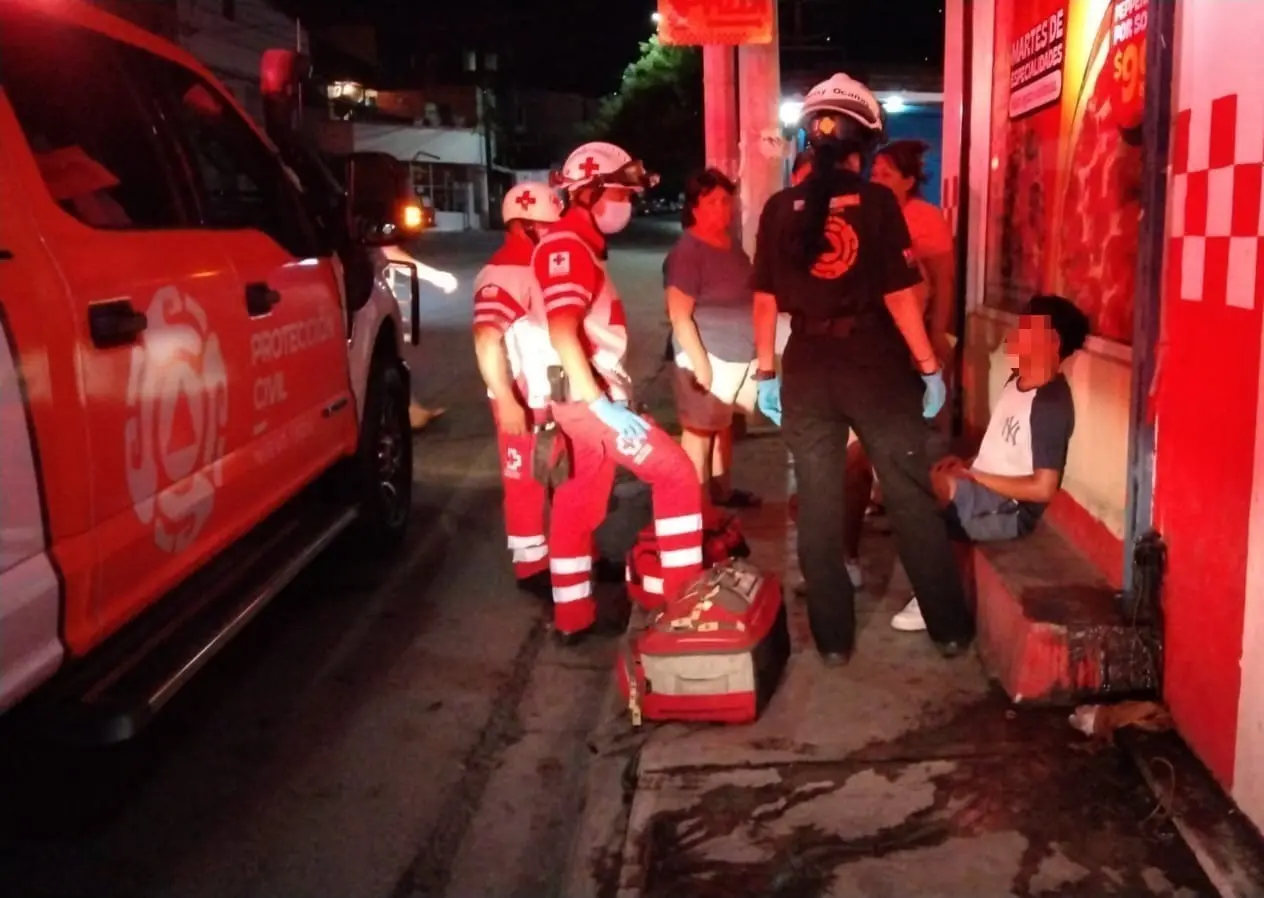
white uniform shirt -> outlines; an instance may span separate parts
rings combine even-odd
[[[502,331],[511,372],[520,392],[530,408],[545,409],[551,400],[547,368],[561,364],[549,338],[544,306],[539,287],[530,266],[532,244],[511,238],[476,276],[474,287],[474,326],[494,326]]]

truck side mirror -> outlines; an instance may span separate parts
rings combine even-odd
[[[423,224],[423,211],[413,191],[408,165],[385,153],[373,152],[358,152],[348,155],[346,178],[350,234],[357,242],[372,246],[396,245],[410,239],[421,232]]]

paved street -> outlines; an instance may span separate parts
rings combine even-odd
[[[393,564],[373,567],[334,551],[306,573],[184,693],[139,743],[110,752],[36,750],[0,736],[0,807],[8,831],[0,845],[0,895],[18,898],[146,898],[405,898],[409,896],[546,895],[565,867],[589,751],[585,744],[610,678],[612,643],[561,653],[544,637],[545,609],[515,591],[504,551],[492,426],[475,367],[469,334],[471,281],[500,235],[432,235],[413,248],[423,262],[456,273],[462,287],[450,297],[424,287],[423,340],[412,357],[415,396],[448,412],[416,439],[416,518],[409,544]],[[673,229],[639,223],[610,261],[628,305],[635,375],[643,379],[659,368],[665,334],[658,267]]]
[[[450,297],[424,287],[423,338],[412,359],[416,398],[447,411],[416,438],[416,524],[407,547],[393,563],[374,565],[333,551],[305,574],[134,744],[106,752],[35,749],[0,736],[0,898],[422,898],[759,895],[975,898],[1042,895],[1204,897],[1217,893],[1138,771],[1117,749],[1091,743],[1069,727],[1065,709],[1014,709],[988,682],[974,655],[944,662],[922,635],[892,632],[887,621],[911,594],[880,520],[867,531],[858,657],[843,670],[825,670],[811,650],[802,603],[789,599],[794,656],[765,715],[752,727],[653,725],[634,735],[610,689],[614,640],[563,652],[546,637],[547,609],[515,591],[504,550],[492,429],[470,344],[470,283],[497,235],[433,235],[413,248],[425,263],[455,273],[462,287]],[[626,299],[639,392],[659,414],[670,409],[662,353],[667,328],[660,301],[660,263],[674,228],[640,221],[611,254],[611,267]],[[741,514],[756,564],[797,580],[784,448],[773,432],[758,427],[736,447],[735,479],[765,497],[764,507]]]

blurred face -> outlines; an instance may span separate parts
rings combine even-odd
[[[715,188],[701,195],[693,211],[696,226],[699,230],[711,233],[719,233],[727,230],[731,223],[733,211],[733,196],[721,188]]]
[[[871,176],[872,181],[887,187],[893,192],[901,203],[907,201],[915,184],[914,178],[903,176],[886,155],[880,154],[874,158]]]
[[[1056,372],[1060,366],[1058,333],[1052,328],[1049,316],[1031,315],[1022,315],[1017,327],[1008,335],[1005,346],[1006,355],[1011,361],[1011,365],[1019,369],[1020,373],[1029,376],[1046,376]]]

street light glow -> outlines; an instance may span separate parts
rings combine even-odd
[[[652,23],[656,25],[660,22],[661,18],[661,14],[656,11],[651,14],[651,19]]]
[[[894,114],[902,112],[907,108],[907,104],[901,96],[897,95],[891,95],[881,102],[886,112]]]
[[[779,114],[780,120],[783,126],[790,127],[796,125],[800,118],[802,110],[802,102],[794,100],[783,100],[780,106]]]

